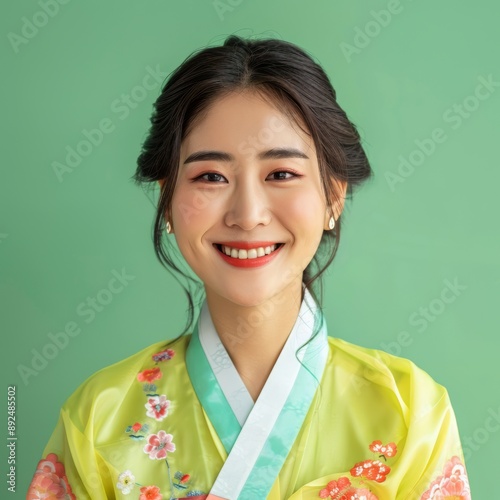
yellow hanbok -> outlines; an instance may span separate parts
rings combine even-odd
[[[288,416],[281,412],[257,460],[247,465],[245,456],[252,456],[253,440],[246,440],[234,466],[246,477],[236,495],[219,476],[228,456],[234,452],[239,433],[245,430],[246,413],[239,417],[220,389],[217,369],[206,360],[197,329],[165,347],[165,342],[157,343],[120,362],[99,371],[86,380],[63,405],[57,425],[44,451],[33,478],[27,498],[110,499],[138,498],[145,500],[188,498],[223,498],[214,494],[213,486],[218,480],[229,492],[225,498],[295,500],[326,498],[355,500],[470,499],[470,490],[454,413],[446,390],[410,361],[381,351],[364,348],[324,334],[325,355],[318,386],[314,386],[301,421],[299,402]],[[260,427],[254,427],[247,434],[259,445]],[[297,434],[290,433],[286,418],[296,418]],[[308,383],[296,392],[299,398],[312,385]],[[264,433],[267,422],[261,422]]]

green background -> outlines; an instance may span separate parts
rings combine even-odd
[[[472,97],[482,77],[500,82],[498,4],[492,0],[477,2],[410,0],[221,1],[230,8],[220,16],[212,1],[68,1],[23,43],[18,41],[26,21],[43,24],[42,3],[22,0],[5,8],[1,17],[3,94],[0,244],[3,411],[2,423],[6,437],[7,384],[17,385],[17,493],[8,495],[3,482],[1,498],[22,498],[55,423],[61,404],[88,375],[155,342],[178,335],[185,323],[187,303],[178,284],[156,261],[151,240],[154,201],[130,181],[160,85],[144,92],[138,89],[149,68],[159,67],[165,76],[197,48],[221,43],[228,34],[278,37],[295,43],[313,55],[331,78],[339,101],[358,128],[376,176],[362,188],[346,206],[340,250],[326,277],[326,312],[330,335],[410,358],[449,390],[461,432],[474,499],[491,498],[499,460],[500,428],[491,415],[500,419],[498,294],[500,282],[498,220],[500,87],[496,84],[477,101]],[[57,177],[53,162],[64,163],[68,146],[74,148],[84,139],[83,129],[92,130],[106,117],[113,128],[72,171]],[[49,333],[57,334],[72,320],[82,329],[34,375],[21,378],[20,365],[31,367],[34,350],[40,352],[50,343]],[[81,303],[105,290],[113,272],[124,269],[134,279],[90,320],[77,312]],[[441,141],[419,158],[417,141],[432,137],[434,129],[442,129]],[[448,305],[439,300],[447,280],[463,287]],[[400,5],[388,22],[376,21],[377,12]],[[421,163],[401,176],[401,156]],[[137,96],[128,106],[121,101],[123,93]],[[3,446],[2,473],[7,471],[7,448]],[[423,307],[435,312],[430,320],[420,315]],[[401,177],[394,186],[386,177],[392,173]],[[345,43],[357,49],[349,57]]]

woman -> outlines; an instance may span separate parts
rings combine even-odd
[[[223,46],[207,48],[192,55],[171,75],[155,105],[151,129],[139,158],[135,181],[159,184],[161,191],[155,223],[154,242],[158,259],[178,275],[185,277],[190,310],[187,330],[173,341],[158,343],[89,377],[63,405],[60,419],[34,475],[27,498],[44,498],[45,491],[53,491],[55,498],[226,499],[471,499],[456,422],[447,391],[411,362],[382,352],[357,346],[330,336],[314,285],[331,262],[338,248],[344,199],[372,173],[356,129],[336,101],[336,94],[323,70],[302,49],[281,40],[246,40],[230,35]],[[196,280],[175,263],[172,236]],[[195,301],[201,305],[196,318],[193,311]]]

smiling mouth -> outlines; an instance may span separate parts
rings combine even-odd
[[[246,250],[242,249],[231,248],[220,244],[214,243],[213,245],[217,250],[226,256],[242,260],[250,259],[249,260],[258,258],[266,256],[274,252],[284,245],[284,243],[277,243],[273,245],[265,247],[260,247]]]

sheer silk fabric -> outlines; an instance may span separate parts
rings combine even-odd
[[[319,387],[315,392],[305,418],[267,497],[271,500],[301,500],[322,498],[380,500],[440,499],[445,498],[470,500],[470,492],[454,413],[446,390],[411,362],[379,351],[360,347],[336,338],[327,337],[327,358]],[[155,344],[124,360],[95,373],[74,392],[61,409],[59,420],[38,464],[27,498],[55,498],[102,499],[138,498],[142,500],[180,498],[205,498],[210,491],[228,455],[227,449],[196,394],[187,368],[186,357],[192,336],[187,335],[165,348],[165,342]]]

